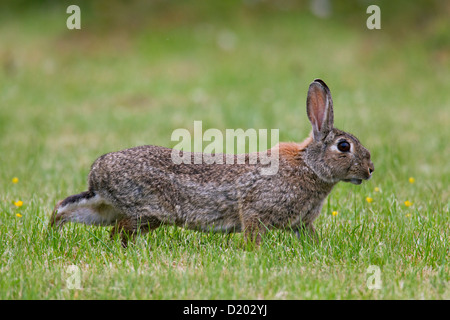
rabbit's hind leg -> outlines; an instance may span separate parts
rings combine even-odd
[[[98,225],[105,226],[114,224],[115,222],[123,217],[122,213],[99,195],[91,191],[87,191],[74,195],[70,196],[63,200],[58,202],[53,211],[50,221],[50,226],[62,227],[65,223],[70,222],[82,223],[90,225]]]
[[[131,217],[127,216],[127,217],[117,222],[115,226],[112,228],[110,236],[112,240],[117,234],[120,235],[122,245],[125,249],[128,245],[128,240],[134,241],[135,238],[138,231],[142,234],[144,234],[159,227],[161,224],[160,220],[154,217]]]

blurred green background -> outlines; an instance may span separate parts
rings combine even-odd
[[[448,155],[450,35],[448,2],[439,1],[330,1],[331,7],[316,15],[312,9],[312,1],[3,1],[0,8],[0,123],[2,178],[33,173],[45,181],[46,175],[59,170],[85,174],[94,158],[103,153],[140,144],[174,145],[169,138],[175,128],[192,128],[194,120],[203,120],[204,128],[280,128],[280,140],[301,140],[310,130],[305,111],[305,96],[309,82],[318,77],[326,81],[332,91],[335,102],[336,126],[354,133],[374,152],[374,161],[380,178],[390,172],[409,174],[421,170],[440,181],[449,175]],[[68,4],[77,4],[81,7],[82,30],[67,30]],[[368,4],[378,4],[381,9],[381,30],[369,30],[366,26]]]
[[[403,230],[405,213],[396,211],[407,199],[413,203],[410,213],[420,218],[411,228],[423,228],[422,221],[429,221],[428,230],[439,244],[448,233],[450,162],[450,1],[402,1],[194,1],[23,1],[1,1],[0,9],[0,200],[3,253],[19,245],[16,234],[20,229],[12,201],[23,200],[23,223],[34,225],[38,220],[43,231],[56,200],[87,189],[86,179],[91,163],[104,153],[144,144],[172,147],[177,143],[170,141],[172,131],[178,128],[193,129],[194,120],[203,120],[203,128],[280,129],[280,141],[302,141],[310,131],[305,105],[308,86],[314,78],[321,78],[329,85],[333,95],[336,127],[354,133],[371,152],[375,168],[374,179],[359,187],[341,183],[336,188],[317,223],[327,237],[330,209],[339,211],[338,221],[357,223],[356,212],[363,218],[386,219],[394,230]],[[402,250],[414,250],[412,241],[398,242],[395,233],[392,240],[393,270],[400,270],[409,263],[409,255],[394,256]],[[75,3],[81,7],[81,30],[68,30],[66,7]],[[367,7],[376,3],[381,9],[381,30],[370,30],[366,27]],[[432,265],[442,258],[442,251],[432,251],[431,246],[424,256],[418,255],[418,262]],[[365,207],[365,196],[374,196],[373,187],[380,187],[383,192],[375,202],[377,210]],[[43,269],[41,265],[32,265],[29,270],[25,265],[21,276]],[[17,288],[10,295],[16,297],[26,291]],[[13,275],[16,261],[6,269]],[[19,177],[19,185],[11,184],[12,177]],[[409,176],[416,178],[413,187],[408,182]]]

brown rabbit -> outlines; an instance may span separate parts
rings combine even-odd
[[[166,224],[204,231],[243,232],[246,240],[259,244],[263,233],[269,228],[296,229],[305,228],[314,235],[313,222],[320,213],[324,200],[339,181],[361,184],[362,180],[369,180],[375,167],[370,159],[370,153],[354,136],[333,127],[333,104],[330,91],[322,80],[316,78],[309,88],[307,98],[307,114],[312,126],[312,134],[301,143],[280,143],[268,152],[278,151],[279,159],[278,171],[273,175],[262,174],[261,170],[264,166],[260,163],[250,164],[247,153],[245,164],[175,164],[171,157],[172,149],[155,146],[142,146],[102,155],[93,163],[89,176],[89,190],[69,197],[57,203],[49,224],[60,227],[67,222],[75,222],[113,227],[111,235],[120,234],[125,247],[129,237],[135,235],[138,230],[144,233]],[[195,154],[189,153],[192,159]]]

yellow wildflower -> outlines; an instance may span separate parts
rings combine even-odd
[[[21,207],[23,205],[23,201],[19,200],[17,201],[15,201],[14,204],[16,207]]]
[[[332,214],[333,216],[337,216],[338,215],[338,211],[333,211]]]
[[[404,202],[404,204],[406,207],[410,207],[412,204],[413,203],[408,200]]]
[[[12,179],[12,183],[17,184],[19,181],[20,180],[16,177],[15,177],[13,178]]]
[[[412,215],[409,213],[404,216],[409,217]]]
[[[366,200],[369,204],[373,202],[373,198],[369,197],[366,197]]]
[[[17,213],[16,216],[20,218],[23,216],[19,213]]]
[[[416,180],[412,177],[410,177],[408,181],[409,181],[409,183],[413,184],[415,181]]]
[[[375,192],[379,192],[380,190],[380,188],[379,187],[375,187],[374,190]]]

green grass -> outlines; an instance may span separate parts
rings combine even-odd
[[[450,126],[450,69],[448,8],[419,27],[410,19],[387,12],[380,31],[370,31],[365,28],[365,10],[348,20],[337,15],[325,21],[311,16],[304,6],[290,10],[274,9],[267,5],[244,6],[233,3],[220,9],[221,14],[209,7],[172,6],[166,10],[157,6],[151,12],[136,11],[137,16],[99,5],[86,13],[81,31],[68,31],[65,26],[65,8],[56,6],[0,13],[0,220],[0,299],[406,299],[450,299],[449,238]],[[355,134],[371,151],[376,170],[373,179],[360,186],[341,183],[333,191],[315,224],[321,241],[316,244],[304,237],[299,240],[290,232],[272,231],[265,236],[260,250],[242,250],[242,235],[210,234],[165,227],[141,237],[125,251],[117,240],[110,241],[108,228],[69,225],[61,232],[50,231],[46,225],[55,202],[69,195],[85,190],[90,164],[103,153],[143,144],[173,147],[170,137],[175,128],[193,128],[194,120],[202,120],[204,129],[279,128],[281,141],[300,141],[309,134],[310,126],[304,109],[308,84],[316,77],[324,79],[330,87],[334,98],[336,127]],[[379,291],[367,288],[367,269],[372,265],[380,267],[382,286]],[[68,288],[71,264],[80,268],[82,290]],[[18,209],[12,202],[22,200],[24,205]],[[11,183],[13,177],[19,177],[19,184]],[[408,200],[414,204],[409,208],[403,204]],[[415,184],[407,182],[412,175]],[[368,204],[366,196],[375,199]]]

